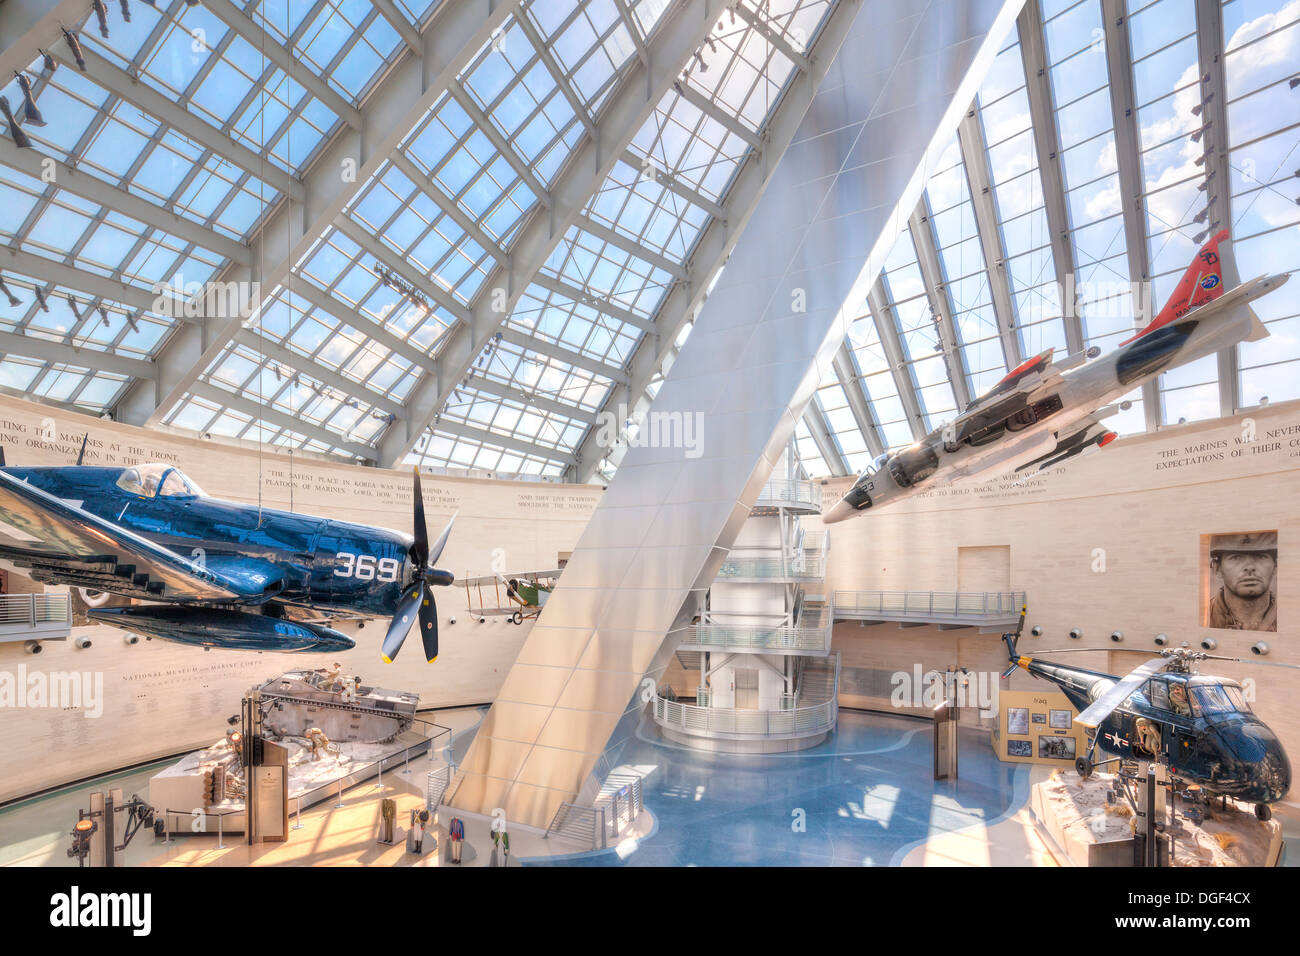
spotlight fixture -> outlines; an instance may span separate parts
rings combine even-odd
[[[92,640],[88,636],[82,635],[76,638],[73,645],[78,649],[89,649],[92,645]]]
[[[120,7],[124,22],[129,23],[131,22],[129,4],[129,0],[119,0]]]
[[[1261,641],[1251,645],[1251,653],[1258,656],[1263,656],[1268,654],[1270,649],[1268,643]]]
[[[39,286],[35,286],[33,289],[37,302],[42,311],[49,314],[49,307],[45,298],[44,294]]]
[[[1077,628],[1073,628],[1069,633],[1069,638],[1076,640],[1081,639],[1082,635],[1081,629]]]
[[[5,283],[2,276],[0,276],[0,293],[6,296],[11,307],[16,307],[22,303],[9,289]]]
[[[138,334],[140,333],[140,329],[134,317],[129,313],[125,313],[125,319],[127,323],[131,328],[134,333]]]
[[[81,46],[75,35],[63,27],[62,33],[74,58],[80,71],[84,73],[86,70],[86,63]]]
[[[1203,224],[1208,217],[1209,210],[1207,208],[1198,213],[1193,219],[1193,221],[1199,224]]]
[[[103,326],[108,327],[110,323],[106,310],[102,305],[97,306],[98,315],[100,315]]]
[[[33,144],[27,136],[18,126],[11,111],[8,99],[0,95],[0,112],[3,116],[8,126],[10,134],[18,148],[32,148]]]
[[[110,35],[107,18],[107,10],[102,0],[92,0],[92,9],[97,17],[99,30],[102,37],[107,39]]]
[[[36,104],[32,91],[32,86],[25,74],[15,71],[14,75],[23,94],[24,110],[24,117],[26,122],[37,127],[44,127],[46,124]]]
[[[1169,640],[1167,634],[1163,633],[1159,633],[1154,637],[1154,642],[1157,646],[1162,647],[1166,646]]]
[[[1042,635],[1043,631],[1041,626],[1036,625],[1032,627],[1030,632],[1033,637],[1038,637]]]
[[[1118,643],[1123,641],[1124,635],[1122,631],[1115,630],[1111,633],[1110,638],[1112,642]]]
[[[38,49],[38,52],[41,53],[43,60],[43,72],[53,74],[57,68],[57,64],[52,55],[45,51]]]
[[[1198,245],[1202,244],[1209,231],[1208,229],[1197,233],[1193,237],[1193,241]]]
[[[1201,648],[1206,651],[1212,651],[1218,648],[1217,640],[1212,637],[1205,637],[1200,643]]]

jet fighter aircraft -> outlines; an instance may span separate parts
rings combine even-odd
[[[231,649],[334,652],[355,647],[355,640],[324,624],[333,616],[393,617],[381,648],[384,661],[392,662],[418,616],[427,661],[438,655],[436,608],[430,585],[451,586],[453,573],[433,567],[450,535],[454,517],[431,548],[428,541],[418,469],[414,479],[414,535],[210,498],[177,468],[160,462],[127,467],[6,467],[0,449],[0,556],[38,581],[114,593],[145,602],[125,607],[93,608],[87,614],[95,622],[182,643]]]
[[[1279,288],[1290,277],[1285,274],[1258,277],[1224,292],[1219,246],[1229,238],[1225,229],[1203,246],[1160,313],[1147,327],[1104,357],[1096,347],[1053,364],[1051,349],[1021,364],[984,395],[978,397],[953,421],[910,446],[879,456],[856,480],[844,496],[822,519],[830,524],[937,487],[978,477],[985,478],[1014,470],[1024,476],[1109,444],[1117,436],[1101,422],[1124,407],[1114,402],[1169,369],[1218,352],[1241,341],[1258,341],[1269,334],[1247,303]]]
[[[1144,760],[1163,763],[1176,781],[1198,785],[1205,794],[1226,796],[1255,804],[1255,813],[1261,821],[1271,818],[1271,805],[1288,795],[1292,768],[1276,734],[1253,713],[1236,680],[1195,673],[1195,663],[1204,660],[1242,661],[1183,648],[1167,648],[1123,678],[1025,655],[1017,651],[1018,632],[1003,634],[1010,660],[1005,677],[1018,668],[1057,685],[1080,712],[1074,721],[1084,727],[1090,740],[1088,751],[1075,760],[1076,771],[1085,778],[1092,774],[1096,749],[1115,755],[1109,762]],[[1037,652],[1051,656],[1097,649],[1068,648]],[[1257,665],[1294,666],[1253,660]]]

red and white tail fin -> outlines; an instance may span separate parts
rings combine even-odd
[[[1185,272],[1171,296],[1154,320],[1138,334],[1120,344],[1126,344],[1155,330],[1179,320],[1190,311],[1219,297],[1225,290],[1219,249],[1220,243],[1228,240],[1229,232],[1225,228],[1215,235],[1202,247]]]

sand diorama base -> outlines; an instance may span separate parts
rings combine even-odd
[[[385,743],[341,742],[313,757],[309,741],[302,737],[283,737],[274,741],[289,750],[289,774],[288,792],[290,813],[309,807],[379,773],[402,770],[407,762],[427,751],[431,739],[416,731],[408,731]],[[206,797],[211,774],[224,772],[224,766],[231,754],[227,741],[222,739],[210,747],[189,754],[150,779],[148,798],[150,804],[164,813],[166,828],[217,833],[219,819],[221,832],[241,832],[245,826],[243,797],[237,793],[215,804]],[[202,818],[194,811],[202,809]]]
[[[1087,866],[1131,866],[1134,816],[1128,802],[1120,794],[1113,805],[1107,798],[1117,776],[1099,772],[1084,780],[1071,771],[1057,770],[1047,780],[1032,786],[1031,806],[1052,853],[1062,865]],[[1282,850],[1281,828],[1277,820],[1258,821],[1251,806],[1228,800],[1225,807],[1218,798],[1197,806],[1205,815],[1199,824],[1186,817],[1187,803],[1179,801],[1173,832],[1174,841],[1173,866],[1276,866]]]

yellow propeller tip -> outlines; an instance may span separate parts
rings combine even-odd
[[[392,659],[386,656],[381,655],[383,660],[385,663],[390,664],[393,662]]]
[[[435,657],[428,659],[427,663],[434,663],[438,659],[436,655]]]

